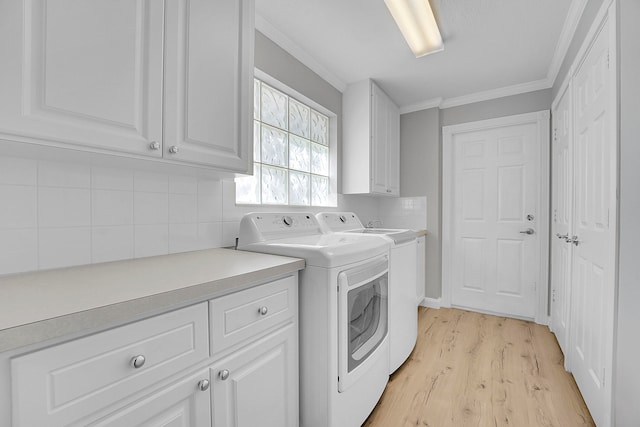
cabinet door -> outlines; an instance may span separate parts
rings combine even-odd
[[[166,15],[164,145],[165,158],[216,167],[220,169],[247,173],[252,162],[252,124],[253,92],[254,0],[166,0]]]
[[[294,324],[290,324],[278,332],[222,360],[213,367],[211,372],[212,384],[213,426],[218,427],[292,427],[298,425],[298,370],[297,347],[297,329]]]
[[[211,426],[210,392],[207,385],[203,391],[200,387],[200,381],[209,381],[209,369],[204,369],[199,372],[140,401],[98,421],[87,425],[94,427],[111,427],[128,426],[151,427],[207,427]]]
[[[372,84],[371,115],[372,136],[371,137],[371,160],[372,164],[371,177],[371,193],[387,194],[387,176],[388,152],[387,139],[389,131],[389,119],[387,102],[387,98],[383,91],[374,84]]]
[[[387,143],[387,194],[395,196],[399,196],[400,192],[400,177],[399,173],[400,157],[400,115],[398,109],[389,98],[387,105],[388,124]]]
[[[162,151],[150,148],[150,143],[161,141],[162,87],[162,37],[163,15],[162,2],[151,0],[67,0],[0,1],[0,55],[3,63],[0,72],[0,137],[49,145],[58,145],[160,156]]]

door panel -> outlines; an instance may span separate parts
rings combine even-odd
[[[535,317],[536,301],[535,289],[539,267],[539,238],[537,232],[531,235],[520,233],[529,228],[535,230],[538,216],[539,148],[537,125],[533,123],[498,127],[485,130],[453,134],[454,176],[454,205],[453,250],[455,266],[453,272],[452,301],[454,305],[492,312],[531,318]],[[531,220],[527,219],[528,214],[533,216]]]
[[[571,348],[569,332],[571,303],[572,298],[571,289],[571,261],[573,245],[566,242],[567,237],[572,236],[573,176],[573,159],[571,104],[572,85],[568,85],[553,112],[552,189],[552,210],[553,214],[551,232],[551,327],[565,356],[565,368],[570,370],[570,358]]]
[[[573,328],[571,370],[597,425],[607,425],[610,404],[605,384],[605,368],[608,364],[607,359],[612,347],[613,323],[614,267],[613,258],[610,254],[615,252],[615,232],[609,227],[610,207],[615,205],[615,192],[612,185],[612,168],[615,140],[610,137],[611,116],[608,59],[609,50],[608,24],[605,24],[598,35],[584,60],[574,75],[574,84],[576,89],[575,146],[575,204],[573,233],[578,241],[573,250],[573,274],[572,291],[575,295],[571,323]]]

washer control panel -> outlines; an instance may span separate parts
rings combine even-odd
[[[252,213],[244,216],[241,222],[241,231],[240,240],[245,240],[243,242],[268,240],[295,236],[323,234],[318,221],[312,213]]]

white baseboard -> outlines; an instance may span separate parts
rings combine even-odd
[[[421,302],[419,305],[425,307],[431,308],[438,309],[441,307],[441,298],[431,298],[425,297]]]

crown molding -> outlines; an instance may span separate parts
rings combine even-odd
[[[447,108],[504,97],[550,88],[551,86],[547,78],[540,80],[518,84],[471,94],[462,96],[444,99],[439,108]]]
[[[335,88],[342,93],[346,90],[347,84],[321,65],[309,54],[302,48],[267,21],[260,15],[256,13],[255,20],[255,25],[256,29],[287,52],[330,84]]]
[[[566,55],[585,8],[588,0],[572,0],[557,43],[547,74],[547,79],[550,83],[550,87],[554,84]]]

